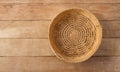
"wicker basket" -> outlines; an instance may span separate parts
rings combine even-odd
[[[61,13],[55,18],[50,26],[49,33],[49,39],[52,46],[52,49],[55,54],[58,58],[67,62],[81,62],[87,60],[89,58],[95,53],[99,46],[101,42],[102,36],[102,29],[99,23],[97,18],[91,13],[87,10],[83,9],[70,9],[68,10],[67,10]]]

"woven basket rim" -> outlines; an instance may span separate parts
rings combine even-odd
[[[70,62],[74,63],[78,62],[82,62],[90,58],[96,51],[98,49],[102,39],[102,28],[98,20],[95,16],[95,15],[88,11],[88,10],[81,8],[79,9],[69,9],[62,12],[55,17],[50,26],[49,31],[49,40],[52,47],[51,48],[55,55],[60,59],[65,61],[66,62]],[[58,21],[59,17],[60,19],[62,15],[66,14],[66,12],[71,12],[72,11],[77,11],[82,13],[91,20],[97,29],[98,33],[97,36],[97,41],[94,45],[94,48],[89,52],[91,53],[86,53],[86,55],[85,56],[71,57],[67,57],[62,55],[55,50],[60,48],[56,47],[54,43],[51,39],[52,38],[51,35],[52,34],[51,30],[53,27],[57,19]]]

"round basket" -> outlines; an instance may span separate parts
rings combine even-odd
[[[67,62],[81,62],[87,60],[89,58],[95,53],[99,46],[101,42],[102,36],[102,29],[98,20],[94,15],[87,10],[83,9],[68,9],[70,10],[65,10],[65,11],[61,13],[55,18],[50,26],[49,33],[49,39],[52,46],[52,49],[55,54],[58,58]]]

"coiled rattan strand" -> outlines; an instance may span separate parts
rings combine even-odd
[[[87,10],[83,9],[70,9],[68,10],[67,10],[61,13],[55,18],[50,26],[49,35],[50,42],[52,46],[52,49],[55,54],[58,58],[67,62],[81,62],[87,60],[89,58],[95,53],[99,46],[101,41],[102,35],[102,30],[100,25],[96,17],[91,13]]]

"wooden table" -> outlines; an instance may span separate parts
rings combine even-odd
[[[0,72],[120,72],[120,0],[0,0]],[[93,57],[86,61],[82,63],[75,63],[77,64],[67,63],[62,61],[56,58],[50,48],[51,48],[48,38],[48,32],[49,26],[54,17],[58,14],[64,10],[68,9],[72,9],[70,8],[85,8],[89,10],[97,16],[103,28],[103,38],[102,43],[99,49],[94,55]]]

